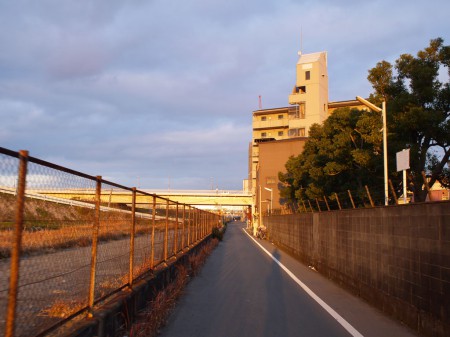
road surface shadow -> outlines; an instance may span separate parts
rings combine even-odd
[[[265,319],[264,337],[287,336],[286,322],[286,318],[283,287],[279,285],[283,285],[283,279],[279,265],[272,259],[271,270],[265,281],[267,304],[267,316]],[[277,248],[273,254],[273,257],[279,260],[280,256]]]

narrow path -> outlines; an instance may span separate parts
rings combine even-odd
[[[253,241],[242,229],[243,223],[234,223],[229,225],[224,240],[210,257],[201,272],[188,286],[184,295],[161,334],[162,337],[201,337],[205,336],[248,337],[260,336],[264,337],[315,336],[416,336],[406,328],[384,316],[377,311],[295,260],[266,241]],[[295,277],[319,297],[348,324],[347,328],[328,312],[288,275],[275,260],[279,261],[290,270]],[[258,243],[262,244],[272,257],[262,250]],[[349,333],[348,325],[353,328]]]

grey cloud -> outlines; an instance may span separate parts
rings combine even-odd
[[[368,69],[382,59],[394,60],[402,52],[414,53],[425,46],[432,37],[441,36],[449,43],[448,2],[443,0],[414,4],[404,1],[393,3],[383,0],[359,3],[355,6],[353,1],[234,1],[230,0],[156,1],[54,1],[19,1],[0,3],[0,47],[0,145],[14,149],[29,149],[34,155],[92,174],[101,174],[119,182],[135,184],[137,175],[146,187],[165,187],[170,174],[173,188],[204,188],[213,176],[225,188],[241,188],[241,180],[247,176],[247,149],[251,134],[251,112],[258,108],[258,95],[262,95],[264,108],[287,106],[287,97],[295,80],[295,65],[303,28],[303,52],[327,50],[329,59],[330,100],[343,100],[370,93],[371,89],[366,79]],[[422,16],[428,5],[439,9],[432,18]]]

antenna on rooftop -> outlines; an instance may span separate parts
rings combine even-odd
[[[259,110],[263,109],[262,108],[262,99],[260,94],[259,96]]]
[[[300,45],[300,50],[299,55],[303,54],[302,53],[303,47],[303,38],[302,27],[301,25],[301,30]]]

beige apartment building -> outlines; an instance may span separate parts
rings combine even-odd
[[[256,222],[253,226],[258,226],[260,210],[282,209],[284,204],[280,203],[278,172],[284,172],[286,162],[290,156],[295,156],[301,153],[308,136],[310,127],[316,123],[320,124],[336,109],[342,107],[356,107],[361,109],[365,108],[359,101],[355,100],[332,102],[328,102],[328,86],[327,55],[326,51],[309,54],[300,54],[296,66],[296,82],[288,99],[290,106],[270,109],[255,110],[252,114],[252,141],[249,146],[249,175],[248,184],[253,196],[253,210]]]

